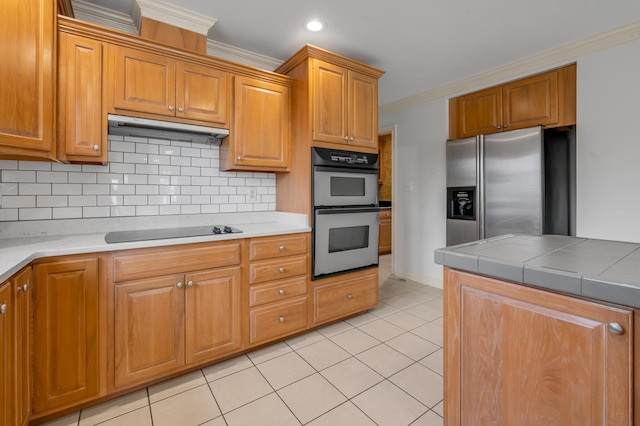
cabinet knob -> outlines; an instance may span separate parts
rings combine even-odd
[[[284,295],[285,294],[285,290],[281,289],[278,291],[280,295]]]
[[[174,107],[175,106],[171,105],[167,108],[171,111],[174,111]]]
[[[496,125],[495,127],[496,129],[500,129],[502,127],[500,125]]]
[[[176,286],[178,288],[183,288],[183,282],[178,282]]]
[[[280,273],[284,273],[285,272],[285,268],[284,267],[280,267],[279,270]]]
[[[285,321],[285,318],[281,316],[280,318],[279,316],[279,322],[282,323]]]
[[[353,298],[352,294],[347,294],[347,299],[349,299],[349,300]]]
[[[508,126],[509,125],[505,124],[504,123],[503,128],[507,128]]]
[[[237,156],[236,160],[239,161],[243,160],[242,159],[242,157],[241,156]]]
[[[348,136],[345,136],[345,141],[348,141],[349,140]]]
[[[187,286],[190,287],[192,287],[194,284],[192,280],[191,280],[187,282]]]
[[[4,304],[0,305],[0,314],[5,314],[7,310],[7,305],[6,303],[2,303]]]
[[[281,245],[279,248],[280,251],[284,251],[285,248],[284,245]]]
[[[614,334],[619,335],[623,334],[624,333],[624,329],[620,324],[616,323],[609,323],[608,326],[609,331]]]
[[[94,145],[93,148],[94,151],[99,151],[100,149],[99,145]]]
[[[349,138],[350,141],[353,141],[354,139],[353,135],[352,137]]]
[[[184,112],[184,107],[179,107],[178,110],[180,112]]]
[[[27,282],[22,286],[17,286],[16,291],[18,291],[27,292],[29,287]]]

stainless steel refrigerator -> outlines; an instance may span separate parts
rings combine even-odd
[[[545,130],[541,126],[446,142],[447,171],[447,246],[508,234],[542,234],[575,235],[575,129]]]

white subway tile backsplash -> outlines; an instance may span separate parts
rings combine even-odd
[[[47,220],[52,219],[52,208],[19,208],[19,220]]]
[[[110,207],[106,207],[101,206],[97,207],[83,207],[83,218],[111,217],[110,216]]]
[[[52,209],[52,219],[71,219],[78,218],[78,219],[82,218],[82,207],[60,207]]]
[[[109,136],[109,165],[83,165],[11,160],[0,160],[0,182],[4,191],[0,208],[0,222],[37,220],[166,215],[184,215],[249,211],[275,211],[275,173],[228,172],[219,170],[219,148],[215,146],[133,137]],[[258,197],[254,203],[245,201],[250,188],[256,188]]]
[[[60,196],[40,195],[36,197],[36,207],[40,208],[41,207],[67,207],[68,197],[60,195]]]
[[[2,170],[1,179],[3,183],[8,182],[15,182],[22,183],[20,182],[32,183],[36,183],[36,171],[26,171],[6,170]]]
[[[47,183],[18,183],[18,194],[21,195],[51,195],[52,191],[52,185]],[[10,194],[3,192],[3,195],[10,195]],[[16,196],[17,194],[11,194]]]
[[[23,208],[36,207],[36,196],[30,195],[24,196],[2,196],[2,208]]]

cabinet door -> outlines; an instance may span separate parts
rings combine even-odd
[[[313,60],[312,99],[313,121],[313,140],[343,144],[348,144],[348,127],[347,116],[349,107],[348,103],[349,89],[348,71],[344,68],[317,60]]]
[[[112,46],[112,71],[113,103],[116,110],[121,109],[165,116],[175,116],[175,60],[163,56],[118,46]]]
[[[11,319],[13,310],[11,304],[11,287],[9,283],[0,284],[0,426],[10,426],[14,423],[12,420],[12,413],[13,403],[11,386],[12,382],[11,377],[12,368],[11,363],[11,356],[13,348],[12,339],[12,323]]]
[[[184,365],[184,276],[174,275],[115,285],[115,325],[114,329],[115,383],[116,388],[150,380],[172,372]]]
[[[348,126],[349,144],[357,146],[372,148],[377,149],[378,145],[378,101],[377,97],[378,89],[378,82],[376,78],[353,72],[349,72],[348,111]]]
[[[494,87],[457,98],[458,116],[459,138],[464,138],[474,136],[481,134],[487,134],[501,131],[502,121],[502,91],[500,87]]]
[[[209,122],[226,127],[228,122],[228,114],[230,102],[231,78],[229,73],[215,69],[189,63],[177,62],[176,81],[176,117]]]
[[[391,252],[392,241],[391,228],[392,227],[390,218],[383,220],[381,216],[379,231],[379,255],[387,254]]]
[[[526,78],[504,85],[502,89],[503,103],[503,130],[519,129],[539,125],[551,125],[557,123],[559,119],[558,90],[558,80],[559,70],[549,72]]]
[[[90,39],[64,33],[60,33],[59,40],[59,63],[58,72],[59,94],[58,157],[64,161],[73,161],[103,163],[107,161],[107,136],[105,98],[103,94],[103,43]]]
[[[186,275],[187,286],[185,304],[186,314],[186,364],[199,363],[214,359],[223,355],[240,349],[242,344],[241,328],[241,269],[237,267]]]
[[[27,425],[31,409],[31,331],[31,296],[33,287],[32,270],[29,266],[12,278],[14,309],[13,315],[14,327],[14,379],[13,394],[15,398],[15,425]]]
[[[99,292],[99,260],[95,257],[84,258],[39,264],[34,267],[35,285],[33,294],[34,342],[34,392],[33,407],[35,413],[81,400],[99,393],[99,340],[98,336]]]
[[[36,0],[3,0],[0,16],[0,26],[3,34],[2,47],[0,51],[0,132],[0,156],[12,154],[25,157],[42,158],[55,158],[55,100],[55,62],[56,58],[55,45],[56,2]]]
[[[233,141],[235,153],[235,166],[255,167],[265,170],[283,171],[289,168],[290,146],[290,92],[288,87],[266,82],[252,78],[235,76],[235,106],[233,132]]]
[[[517,425],[630,425],[632,371],[632,311],[602,305],[487,278],[445,270],[445,386],[447,402],[445,416],[447,424],[480,425],[492,424]],[[610,323],[619,323],[625,332],[617,336],[607,329]]]

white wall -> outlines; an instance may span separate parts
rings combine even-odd
[[[637,130],[640,126],[640,41],[635,41],[577,58],[577,235],[583,237],[640,242],[640,223],[634,215],[640,212],[640,134]],[[393,231],[396,274],[432,285],[442,285],[442,268],[433,262],[433,250],[445,245],[445,157],[444,146],[448,133],[447,99],[439,99],[412,107],[380,115],[380,127],[397,125],[395,163],[393,213],[395,227]],[[413,183],[413,192],[405,192],[402,187],[409,182]]]
[[[578,62],[577,109],[577,235],[585,237],[640,242],[640,225],[637,215],[640,209],[640,40],[615,47],[580,58]]]
[[[434,249],[444,246],[445,238],[445,141],[447,137],[447,100],[441,99],[385,115],[380,118],[381,127],[391,124],[397,125],[393,170],[393,245],[396,274],[422,282],[438,286],[442,273],[442,268],[433,262]],[[404,191],[405,184],[413,186],[411,191]]]

